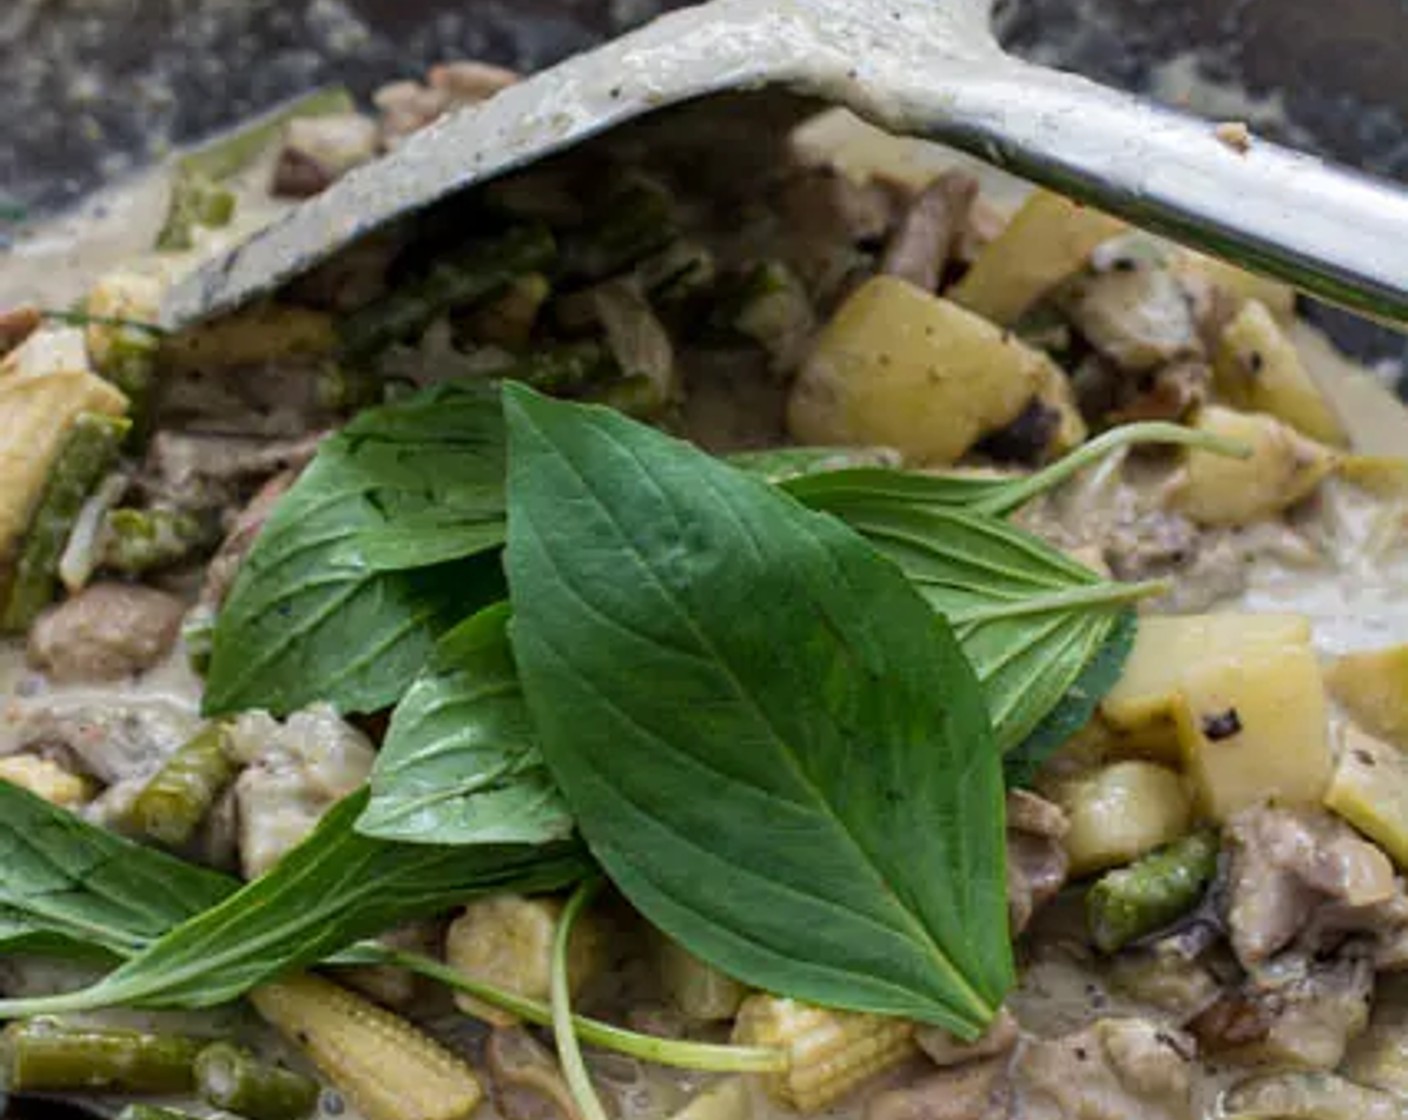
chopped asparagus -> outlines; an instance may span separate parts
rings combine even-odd
[[[203,547],[213,542],[210,528],[198,518],[182,510],[119,508],[109,512],[106,518],[100,547],[99,566],[130,576],[136,576],[181,562]]]
[[[228,1043],[218,1042],[203,1049],[194,1062],[197,1092],[210,1105],[236,1113],[251,1120],[299,1120],[312,1112],[318,1100],[319,1086],[312,1079],[282,1067],[262,1062],[248,1052]]]
[[[128,819],[139,832],[169,846],[179,846],[189,839],[218,798],[235,778],[238,768],[230,750],[228,729],[222,723],[213,723],[206,726],[176,751],[138,793],[129,808]]]
[[[1185,837],[1147,855],[1128,866],[1107,873],[1089,890],[1086,901],[1087,922],[1093,943],[1102,951],[1111,952],[1172,922],[1196,904],[1216,872],[1219,846],[1215,833],[1199,832]]]
[[[194,246],[196,227],[218,228],[228,225],[234,215],[235,197],[232,191],[197,171],[182,171],[173,178],[166,217],[155,243],[157,249],[164,252],[188,250]]]
[[[56,462],[28,527],[0,615],[0,631],[24,631],[55,595],[59,557],[89,493],[111,469],[129,425],[125,419],[89,412],[79,413]]]
[[[548,268],[556,258],[556,243],[545,225],[526,225],[512,228],[495,238],[477,243],[433,265],[426,275],[416,281],[401,285],[388,295],[348,315],[340,324],[343,354],[352,359],[369,357],[392,343],[417,337],[436,317],[449,309],[476,304],[499,293],[516,277]]]
[[[802,283],[791,269],[781,262],[769,261],[757,266],[746,279],[731,318],[733,328],[762,347],[769,355],[773,368],[781,373],[788,373],[800,364],[816,331],[817,321],[810,299]]]
[[[112,327],[108,334],[106,347],[96,364],[97,372],[124,393],[129,399],[129,412],[133,419],[132,438],[139,441],[143,438],[150,420],[152,397],[156,379],[161,337],[137,323]]]
[[[551,284],[547,277],[536,271],[514,278],[496,300],[477,309],[468,323],[468,333],[476,342],[500,347],[511,352],[518,352],[528,348],[541,311],[551,293]]]
[[[535,350],[495,375],[505,379],[521,381],[543,392],[551,394],[567,394],[578,393],[619,379],[622,372],[606,346],[594,340],[556,345]]]
[[[565,239],[563,253],[565,269],[570,276],[594,281],[621,272],[674,239],[677,231],[672,197],[667,189],[654,180],[638,177],[632,179],[611,194],[598,215],[586,225]]]
[[[172,1094],[187,1092],[194,1086],[193,1062],[203,1043],[189,1037],[124,1030],[71,1026],[47,1019],[35,1019],[12,1023],[0,1037],[3,1065],[0,1080],[11,1092],[82,1090],[133,1093]]]

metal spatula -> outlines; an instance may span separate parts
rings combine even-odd
[[[163,312],[167,325],[179,325],[234,306],[297,275],[369,231],[442,198],[665,106],[733,89],[779,85],[841,104],[890,131],[939,140],[1150,229],[1288,281],[1313,295],[1389,321],[1408,322],[1408,192],[1254,138],[1249,145],[1201,120],[1163,110],[1073,75],[1026,64],[1001,51],[989,29],[989,0],[714,0],[659,19],[641,30],[556,66],[418,134],[392,154],[359,170],[172,288]]]

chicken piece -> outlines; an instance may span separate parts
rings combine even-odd
[[[1057,806],[1025,790],[1009,791],[1007,802],[1007,881],[1009,921],[1014,936],[1026,928],[1035,912],[1056,896],[1066,881],[1069,865],[1062,839],[1069,827],[1065,814]]]
[[[490,1076],[491,1093],[497,1112],[507,1120],[579,1120],[579,1114],[571,1093],[552,1054],[521,1026],[497,1027],[490,1033],[485,1053]]]
[[[434,121],[450,106],[451,98],[446,90],[428,88],[413,80],[403,80],[384,85],[375,91],[372,100],[380,115],[381,143],[388,148],[393,148],[410,136]]]
[[[1006,1058],[990,1058],[957,1066],[927,1075],[903,1087],[879,1093],[867,1103],[863,1120],[994,1120],[1008,1115],[1010,1088],[1006,1075],[1007,1063]]]
[[[1066,314],[1095,350],[1121,369],[1134,372],[1151,370],[1176,359],[1201,354],[1202,347],[1186,297],[1173,275],[1161,263],[1146,256],[1128,252],[1096,253],[1091,270],[1067,284],[1059,300]]]
[[[224,507],[242,501],[266,479],[282,471],[302,468],[311,460],[326,433],[320,432],[291,439],[270,439],[161,431],[152,439],[140,481],[151,496],[178,509],[201,510]]]
[[[981,1059],[991,1058],[1009,1052],[1016,1044],[1020,1034],[1017,1022],[1010,1012],[1003,1008],[984,1033],[972,1042],[964,1042],[943,1028],[932,1026],[920,1027],[915,1034],[915,1042],[934,1064],[943,1067],[961,1065]]]
[[[72,698],[43,693],[31,698],[17,698],[0,711],[0,752],[27,751],[45,757],[53,757],[67,768],[90,776],[106,785],[144,782],[164,761],[192,736],[201,723],[195,712],[163,698],[126,698],[109,694],[94,697],[90,694]]]
[[[163,660],[175,641],[185,607],[178,598],[148,587],[116,583],[95,583],[67,601],[44,612],[31,629],[28,641],[28,658],[31,666],[62,682],[86,682],[118,680],[141,673]]]
[[[476,104],[489,99],[504,89],[520,80],[520,75],[514,70],[475,60],[457,60],[432,66],[426,75],[429,87],[448,96],[453,106]]]
[[[1367,1027],[1373,984],[1373,963],[1361,946],[1323,961],[1296,954],[1286,954],[1208,1007],[1188,1025],[1205,1052],[1231,1062],[1329,1070],[1335,1068],[1343,1058],[1349,1042]]]
[[[910,202],[888,242],[880,263],[880,271],[900,278],[928,291],[936,290],[957,239],[967,221],[968,211],[978,191],[977,180],[963,171],[950,171],[941,175],[926,187]]]
[[[1210,368],[1201,359],[1190,358],[1173,361],[1154,372],[1147,372],[1134,378],[1132,382],[1127,378],[1122,381],[1118,401],[1104,416],[1111,424],[1118,424],[1157,420],[1178,421],[1189,415],[1207,399],[1211,376]]]
[[[1165,1029],[1143,1019],[1101,1019],[1083,1030],[1054,1039],[1033,1040],[1020,1050],[1013,1065],[1015,1108],[1012,1115],[1031,1120],[1192,1120],[1192,1041],[1180,1032]]]
[[[280,197],[305,198],[321,192],[352,168],[373,158],[378,149],[379,131],[376,121],[359,113],[347,113],[295,118],[288,123],[273,175],[270,193]]]
[[[294,714],[282,725],[264,713],[246,713],[231,725],[231,751],[237,761],[246,766],[235,785],[239,808],[241,867],[246,878],[252,879],[266,871],[291,848],[304,839],[331,806],[360,787],[368,777],[376,754],[369,740],[324,704]]]

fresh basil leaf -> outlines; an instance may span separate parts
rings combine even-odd
[[[898,465],[899,455],[889,449],[839,446],[785,446],[758,450],[731,453],[724,458],[729,464],[776,483],[819,474],[844,473],[854,470],[873,469],[878,473]]]
[[[371,778],[371,801],[356,826],[364,834],[405,842],[445,844],[538,843],[567,838],[574,828],[572,818],[542,759],[523,697],[506,630],[509,613],[506,602],[483,610],[442,638],[430,668],[418,679],[395,710]]]
[[[13,784],[0,780],[0,951],[81,954],[100,950],[122,957],[138,952],[173,926],[221,901],[240,886],[237,881],[144,847],[92,825]]]
[[[205,700],[208,715],[259,707],[282,715],[316,701],[327,701],[343,712],[376,710],[396,701],[423,666],[439,634],[477,607],[502,598],[503,586],[496,555],[485,555],[404,571],[380,571],[365,555],[364,538],[382,539],[404,521],[421,522],[432,512],[451,520],[490,521],[504,517],[502,416],[497,398],[486,387],[449,384],[365,413],[323,444],[313,462],[278,505],[246,561],[217,620]]]
[[[869,500],[882,497],[916,507],[965,508],[1000,495],[1012,480],[999,475],[957,474],[933,474],[873,467],[856,467],[838,470],[812,472],[782,479],[780,485],[798,500],[814,508],[824,508],[849,499],[862,498]]]
[[[375,571],[408,571],[446,563],[500,548],[505,540],[506,522],[502,516],[474,520],[438,510],[410,517],[398,518],[395,523],[368,530],[358,536],[361,553],[368,566]]]
[[[753,985],[826,1005],[913,1017],[972,1037],[988,1023],[1014,978],[1006,916],[1001,773],[979,686],[947,626],[932,615],[896,569],[838,521],[809,512],[771,486],[662,434],[602,409],[547,400],[520,386],[505,387],[511,515],[506,560],[514,613],[511,634],[525,694],[546,758],[590,847],[617,886],[653,923],[709,962]]]
[[[1120,678],[1137,634],[1137,615],[1132,609],[1120,612],[1110,633],[1067,692],[1023,742],[1004,757],[1004,771],[1009,785],[1028,785],[1040,767],[1056,750],[1091,719],[1098,704]]]
[[[983,685],[999,748],[1005,752],[1019,745],[1064,698],[1112,632],[1130,603],[1159,589],[1158,585],[1122,584],[1107,581],[1033,535],[993,517],[954,508],[912,503],[887,491],[850,490],[826,495],[808,494],[806,500],[838,516],[898,564],[933,609],[948,619]]]
[[[504,891],[543,891],[561,888],[579,879],[591,866],[576,845],[455,847],[400,844],[362,836],[352,826],[367,804],[365,790],[338,803],[320,822],[312,834],[266,874],[175,928],[92,986],[76,992],[34,999],[0,1000],[0,1018],[120,1006],[199,1008],[231,1001],[259,983],[281,973],[326,959],[360,939],[378,934],[399,923],[444,911],[479,895]]]

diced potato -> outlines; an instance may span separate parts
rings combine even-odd
[[[1379,497],[1396,498],[1408,496],[1408,458],[1383,455],[1360,455],[1348,454],[1340,457],[1336,471],[1339,477]]]
[[[1101,702],[1100,714],[1111,726],[1120,732],[1146,734],[1172,734],[1173,705],[1184,678],[1191,668],[1257,650],[1309,645],[1311,634],[1309,621],[1301,615],[1261,613],[1223,613],[1203,615],[1142,617],[1134,644],[1119,680]]]
[[[823,329],[792,391],[788,412],[789,429],[799,442],[822,445],[889,446],[914,462],[952,464],[982,436],[1011,422],[1047,384],[1049,358],[970,312],[893,277],[878,276],[854,292]]]
[[[93,316],[155,324],[158,320],[164,284],[158,277],[130,270],[120,270],[102,277],[89,292],[86,302],[86,311]],[[121,346],[123,327],[116,324],[95,322],[86,327],[86,340],[92,363],[99,369],[107,369],[114,345]]]
[[[34,375],[27,372],[0,379],[0,564],[14,550],[26,530],[52,468],[78,415],[85,411],[120,417],[127,409],[127,398],[116,388],[81,366]],[[45,334],[40,331],[19,349],[23,350]]]
[[[1046,458],[1053,459],[1059,458],[1080,445],[1088,438],[1089,430],[1077,404],[1073,387],[1069,377],[1053,362],[1046,362],[1038,397],[1042,403],[1056,412],[1058,421],[1046,448]]]
[[[446,943],[446,962],[466,976],[528,998],[546,1000],[549,995],[553,940],[562,908],[559,899],[500,894],[470,903],[449,928]],[[590,915],[583,915],[574,927],[569,944],[569,978],[574,991],[600,967],[601,941]],[[454,996],[461,1010],[494,1025],[507,1026],[516,1022],[515,1018],[462,992]]]
[[[60,327],[35,330],[18,346],[0,359],[0,383],[11,378],[18,379],[41,377],[49,374],[85,370],[89,367],[83,332],[77,328]]]
[[[19,754],[0,757],[0,779],[21,787],[55,805],[65,807],[80,805],[91,799],[94,790],[88,780],[67,770],[52,760],[29,754]]]
[[[1331,695],[1361,727],[1376,736],[1386,739],[1404,749],[1408,749],[1408,643],[1375,650],[1349,653],[1332,661],[1325,670],[1325,679]]]
[[[172,336],[165,341],[162,354],[169,367],[177,372],[230,369],[273,362],[330,356],[338,345],[332,317],[324,312],[293,306],[262,304],[235,313]]]
[[[1125,231],[1122,221],[1051,192],[1039,190],[1032,193],[1001,233],[985,247],[971,268],[949,293],[955,302],[1001,326],[1009,326],[1046,293],[1086,264],[1095,247]]]
[[[1188,666],[1181,680],[1174,715],[1184,759],[1185,770],[1194,786],[1201,811],[1216,822],[1224,821],[1239,810],[1270,799],[1282,804],[1319,803],[1330,780],[1332,763],[1327,734],[1327,698],[1316,657],[1308,643],[1258,648],[1245,646]]]
[[[1191,799],[1179,775],[1165,767],[1142,761],[1120,761],[1067,783],[1057,799],[1069,818],[1069,828],[1062,841],[1069,859],[1072,876],[1081,876],[1131,862],[1140,856],[1184,835],[1191,825]]]
[[[1174,271],[1180,274],[1195,276],[1222,289],[1235,299],[1238,304],[1254,300],[1265,306],[1279,321],[1290,321],[1295,315],[1295,292],[1292,287],[1280,281],[1248,271],[1230,263],[1185,248],[1174,259]]]
[[[1177,505],[1194,520],[1209,525],[1240,525],[1271,517],[1309,495],[1335,466],[1337,456],[1331,449],[1305,438],[1288,425],[1267,415],[1241,413],[1220,407],[1203,408],[1194,427],[1200,430],[1244,442],[1253,448],[1250,458],[1239,459],[1199,449],[1191,450],[1173,497]]]
[[[1249,299],[1224,329],[1214,355],[1215,387],[1225,400],[1238,408],[1271,414],[1314,440],[1340,448],[1349,442],[1343,424],[1302,363],[1298,352],[1264,304]]]
[[[1382,847],[1401,868],[1408,868],[1408,758],[1399,749],[1376,738],[1351,725],[1342,727],[1338,762],[1324,800],[1325,805]]]

